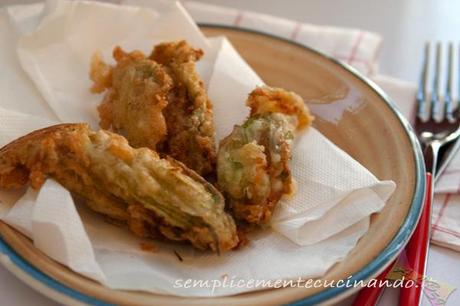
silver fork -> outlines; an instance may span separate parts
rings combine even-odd
[[[423,276],[426,270],[426,262],[430,238],[431,222],[431,207],[434,191],[434,183],[437,173],[438,156],[440,149],[456,141],[460,136],[460,128],[458,120],[459,112],[459,107],[454,107],[452,94],[454,63],[454,43],[449,43],[448,47],[446,88],[445,86],[444,99],[441,95],[442,44],[437,42],[436,49],[433,78],[431,90],[431,95],[427,95],[427,82],[428,84],[431,45],[427,43],[425,47],[423,68],[416,99],[417,103],[417,114],[415,128],[420,142],[424,150],[424,156],[427,175],[427,190],[425,194],[425,202],[420,220],[411,239],[405,249],[408,263],[417,275],[422,276],[418,287],[402,288],[400,296],[400,305],[419,305],[421,300],[421,294],[423,286]],[[456,152],[450,152],[451,157]]]
[[[427,88],[429,72],[431,46],[428,42],[425,47],[423,68],[416,98],[417,104],[417,112],[415,128],[424,150],[425,164],[427,171],[427,183],[424,206],[419,222],[405,250],[407,261],[415,274],[422,277],[417,285],[409,288],[401,287],[399,305],[420,305],[424,274],[426,269],[426,261],[429,243],[431,224],[431,205],[433,194],[434,180],[441,172],[436,170],[439,150],[455,142],[455,146],[452,145],[447,157],[443,159],[440,169],[445,168],[448,160],[454,155],[455,151],[460,145],[460,141],[456,141],[460,134],[458,119],[460,112],[458,107],[454,108],[452,94],[454,63],[453,44],[449,44],[448,51],[448,62],[447,77],[444,100],[441,96],[441,66],[442,48],[440,43],[436,45],[435,65],[431,95],[427,95]],[[375,305],[383,292],[383,288],[364,288],[360,292],[353,305]],[[377,278],[384,280],[393,267],[394,263]],[[445,112],[436,120],[436,114],[444,108]]]
[[[453,82],[454,60],[454,48],[453,43],[449,43],[448,48],[448,54],[447,75],[444,99],[441,96],[441,83],[440,78],[442,67],[442,47],[441,43],[437,43],[436,47],[433,80],[430,97],[427,93],[427,88],[429,73],[430,55],[431,47],[428,42],[425,46],[423,69],[416,98],[417,104],[417,114],[415,124],[415,129],[418,135],[419,140],[424,148],[425,162],[427,172],[431,173],[432,177],[436,177],[437,171],[437,165],[439,149],[448,144],[452,143],[459,138],[460,134],[458,119],[459,112],[458,107],[454,109],[452,92]]]

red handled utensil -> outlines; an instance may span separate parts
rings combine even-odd
[[[431,207],[434,191],[434,181],[437,176],[437,165],[439,149],[457,141],[460,136],[460,127],[458,122],[459,108],[453,109],[452,87],[453,81],[453,44],[449,43],[448,56],[448,71],[444,99],[440,94],[441,88],[440,84],[441,62],[442,53],[441,44],[437,42],[431,98],[427,98],[428,71],[431,45],[427,43],[425,47],[423,68],[419,87],[416,98],[417,106],[417,113],[415,127],[419,140],[423,147],[426,171],[426,187],[424,204],[419,222],[405,249],[408,267],[411,272],[411,276],[415,276],[415,285],[408,288],[402,287],[401,290],[399,304],[403,306],[410,305],[420,305],[423,287],[423,280],[426,269],[427,256],[428,252],[431,228]],[[368,306],[375,305],[385,288],[365,288],[360,291],[353,304],[357,306],[364,305]],[[387,268],[377,279],[385,279],[391,268]],[[455,154],[454,150],[449,154]]]

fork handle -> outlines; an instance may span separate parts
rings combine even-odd
[[[421,216],[414,232],[405,249],[408,267],[411,271],[411,275],[415,277],[415,285],[408,288],[402,287],[400,293],[399,305],[420,305],[427,260],[428,255],[431,229],[431,205],[433,200],[434,190],[434,179],[436,172],[438,155],[441,143],[437,141],[433,141],[426,145],[424,152],[424,157],[426,169],[426,183],[425,198]]]
[[[399,305],[420,305],[421,297],[423,286],[423,278],[417,277],[424,275],[426,268],[426,261],[428,252],[431,224],[431,205],[433,197],[434,182],[432,173],[436,171],[437,163],[437,159],[440,147],[439,142],[425,146],[424,155],[425,165],[427,170],[426,177],[425,199],[420,219],[412,236],[405,248],[409,268],[414,270],[411,274],[417,276],[416,285],[408,288],[402,287],[400,293]],[[379,299],[385,288],[376,286],[378,287],[366,287],[360,290],[352,305],[355,306],[373,306],[377,305]],[[387,274],[392,270],[388,268],[376,278],[381,280],[386,278]],[[393,267],[394,263],[389,266]]]
[[[421,216],[413,234],[405,249],[408,267],[411,271],[411,275],[415,277],[415,285],[408,288],[402,287],[400,292],[399,305],[420,305],[423,286],[424,276],[426,269],[430,238],[431,228],[431,205],[433,200],[434,190],[434,179],[436,172],[438,155],[441,143],[435,140],[427,144],[424,151],[424,156],[426,171],[426,183],[425,198]]]
[[[415,276],[415,285],[411,287],[407,288],[403,286],[400,292],[399,305],[420,305],[423,286],[423,280],[426,268],[427,257],[430,237],[431,219],[432,187],[433,187],[431,174],[427,172],[426,177],[427,186],[425,196],[425,202],[419,222],[412,237],[407,245],[405,250],[409,267],[408,268],[412,270],[411,275]]]

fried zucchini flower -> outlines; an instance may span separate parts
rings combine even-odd
[[[117,63],[114,67],[106,64],[97,52],[93,57],[91,67],[90,76],[94,83],[91,91],[97,93],[107,90],[99,108],[100,126],[105,129],[110,129],[127,137],[131,145],[135,147],[147,147],[156,151],[163,155],[168,155],[180,161],[201,175],[206,175],[214,172],[216,159],[215,129],[213,119],[212,105],[207,95],[203,84],[195,68],[195,64],[204,55],[201,50],[194,49],[184,41],[163,43],[156,46],[148,58],[140,50],[127,53],[119,47],[114,48],[113,55]]]
[[[222,140],[219,147],[217,165],[218,187],[224,192],[234,217],[250,224],[265,224],[270,221],[274,208],[283,195],[291,194],[293,190],[293,181],[288,163],[291,157],[291,150],[292,142],[296,133],[310,125],[313,119],[308,110],[302,98],[296,94],[279,88],[259,87],[250,94],[246,104],[252,109],[249,118],[241,125],[235,126],[231,134]]]
[[[235,225],[232,217],[224,211],[224,200],[220,192],[193,171],[171,158],[160,158],[157,153],[147,148],[133,149],[124,137],[107,131],[92,132],[86,124],[61,124],[33,132],[7,145],[0,150],[0,188],[17,188],[29,183],[35,189],[39,188],[47,177],[53,178],[70,191],[85,199],[90,208],[109,217],[126,223],[135,234],[145,237],[155,237],[159,235],[171,240],[190,241],[197,249],[210,249],[217,252],[229,250],[236,246],[238,241]]]
[[[135,147],[146,147],[155,150],[158,143],[164,140],[167,133],[166,122],[162,112],[168,103],[167,96],[172,86],[172,81],[161,65],[147,58],[139,50],[128,53],[124,52],[120,47],[116,47],[112,53],[117,62],[116,66],[112,67],[106,64],[99,53],[93,55],[90,75],[93,82],[92,92],[102,92],[107,90],[102,102],[98,108],[101,128],[110,129],[127,137],[131,145]]]

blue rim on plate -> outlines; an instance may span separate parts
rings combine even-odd
[[[391,263],[399,253],[408,241],[412,234],[419,219],[423,205],[425,185],[425,168],[421,148],[416,136],[410,124],[407,120],[397,109],[395,104],[385,92],[373,82],[362,75],[354,68],[333,58],[300,43],[268,33],[246,28],[206,23],[199,23],[199,27],[207,27],[222,28],[254,33],[283,41],[297,46],[314,53],[338,65],[349,72],[372,89],[388,105],[400,122],[404,129],[411,144],[416,168],[416,183],[413,198],[410,209],[404,222],[392,240],[380,254],[365,267],[356,273],[349,279],[351,283],[357,282],[361,280],[366,280],[373,276]],[[60,283],[42,272],[30,264],[12,249],[4,240],[0,238],[0,252],[5,254],[14,264],[24,272],[39,282],[47,286],[51,289],[78,301],[92,305],[113,305],[84,294]],[[314,305],[323,302],[341,295],[350,289],[345,287],[339,287],[329,288],[303,299],[288,304],[294,306]]]

